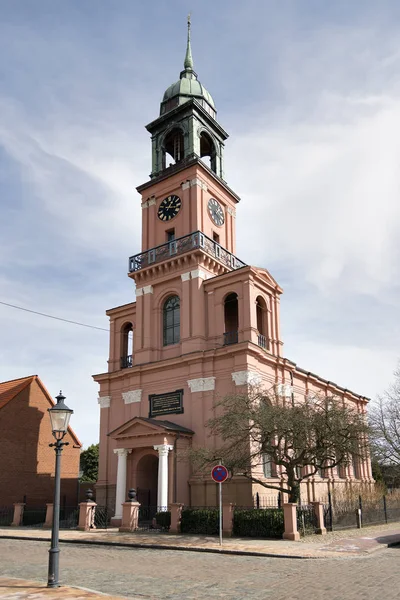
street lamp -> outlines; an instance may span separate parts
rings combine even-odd
[[[70,444],[62,441],[68,429],[69,420],[73,410],[69,409],[64,403],[65,397],[60,390],[60,394],[56,397],[57,403],[53,407],[48,409],[52,428],[52,433],[56,441],[48,446],[54,447],[56,456],[55,467],[55,480],[52,527],[51,546],[49,553],[48,582],[47,587],[52,588],[59,587],[59,545],[59,523],[60,501],[60,471],[61,453],[64,445]]]

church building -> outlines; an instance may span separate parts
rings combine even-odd
[[[280,286],[265,268],[246,264],[245,257],[236,256],[236,216],[240,198],[228,185],[224,168],[224,150],[228,135],[219,122],[213,98],[198,79],[192,60],[189,21],[186,56],[179,80],[168,87],[161,102],[159,116],[146,126],[151,138],[152,169],[149,180],[138,187],[142,210],[142,252],[129,258],[129,276],[136,284],[136,301],[106,311],[110,321],[110,342],[108,371],[93,377],[99,383],[100,427],[99,477],[96,487],[96,502],[112,507],[115,525],[120,520],[128,489],[136,488],[141,506],[165,508],[174,501],[191,506],[217,506],[217,486],[210,477],[201,477],[192,473],[188,462],[179,459],[179,455],[190,446],[205,446],[215,444],[204,425],[212,415],[215,400],[229,394],[245,390],[249,384],[261,384],[283,398],[319,393],[338,396],[356,405],[359,412],[366,412],[367,399],[301,368],[284,356],[280,328]],[[321,497],[330,486],[373,481],[370,461],[356,461],[348,467],[330,469],[302,484],[302,495],[307,502]],[[278,495],[238,475],[224,485],[224,500],[251,507],[255,493]],[[267,463],[257,476],[273,482],[282,475]]]

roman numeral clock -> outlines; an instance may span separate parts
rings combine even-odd
[[[176,195],[170,195],[164,199],[161,203],[158,209],[158,218],[163,221],[169,221],[175,217],[178,213],[181,207],[182,203],[181,199]]]

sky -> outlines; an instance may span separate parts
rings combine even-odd
[[[225,148],[225,176],[228,184],[242,199],[237,211],[237,256],[246,263],[267,268],[284,289],[281,304],[281,324],[285,356],[301,367],[373,399],[390,385],[399,359],[400,228],[400,3],[393,1],[358,0],[329,3],[318,0],[235,0],[192,4],[182,0],[143,3],[138,0],[36,0],[1,0],[0,50],[0,301],[100,328],[82,327],[0,305],[0,382],[37,373],[54,398],[61,388],[74,412],[70,423],[85,446],[97,442],[99,421],[98,388],[90,376],[107,371],[108,343],[106,309],[135,300],[134,283],[127,277],[128,257],[140,251],[141,221],[140,197],[134,188],[148,180],[151,166],[151,142],[144,125],[157,118],[164,89],[179,78],[185,54],[187,12],[192,12],[192,47],[195,71],[215,100],[219,122],[230,135]]]

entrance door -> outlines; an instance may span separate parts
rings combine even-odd
[[[139,521],[151,521],[157,511],[158,468],[158,457],[152,454],[149,454],[142,457],[139,461],[137,467],[137,497],[138,501],[141,505],[139,513]]]

